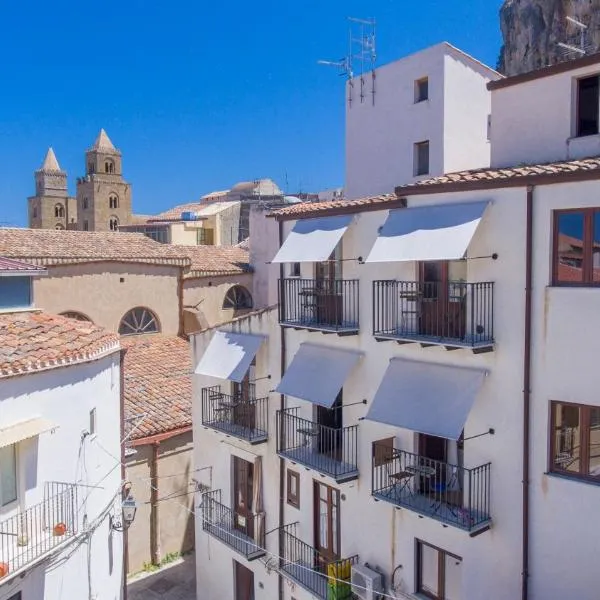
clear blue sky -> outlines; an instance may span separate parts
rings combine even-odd
[[[0,24],[0,223],[22,225],[26,224],[26,197],[34,193],[32,171],[40,166],[48,145],[53,145],[61,166],[69,172],[69,190],[74,194],[76,177],[84,173],[83,151],[90,146],[102,126],[123,154],[125,176],[133,185],[134,212],[155,213],[170,206],[197,199],[202,193],[227,188],[240,180],[271,176],[284,188],[286,172],[289,191],[312,191],[343,184],[344,87],[335,69],[317,65],[317,59],[336,59],[346,54],[347,16],[377,18],[378,64],[382,64],[445,39],[494,67],[501,43],[498,22],[499,0],[373,0],[239,1],[173,0],[169,2],[130,0],[96,2],[55,0],[49,1],[3,2]]]

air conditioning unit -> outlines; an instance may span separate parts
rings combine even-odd
[[[374,570],[364,565],[353,565],[351,571],[351,581],[352,591],[355,596],[361,600],[377,600],[378,594],[383,593],[383,578],[381,574]]]

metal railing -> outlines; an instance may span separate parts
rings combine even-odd
[[[234,396],[223,393],[220,386],[207,387],[202,389],[202,421],[203,425],[254,444],[266,441],[268,437],[268,397],[256,399],[254,385],[250,384],[250,392],[246,398],[241,394]]]
[[[373,281],[373,333],[375,337],[391,338],[470,347],[492,346],[494,342],[494,282],[468,283],[451,281],[446,283],[387,280]]]
[[[329,427],[297,416],[298,408],[289,408],[282,411],[277,411],[277,451],[280,455],[293,461],[335,478],[338,482],[358,478],[358,425],[354,425],[337,428]]]
[[[207,532],[250,560],[258,558],[265,554],[265,512],[244,515],[233,510],[221,502],[221,489],[203,493],[201,507],[202,517],[202,529]]]
[[[357,555],[347,558],[334,561],[328,560],[314,548],[299,539],[296,535],[296,523],[282,527],[282,533],[283,539],[283,554],[284,562],[282,566],[282,571],[298,584],[321,599],[348,599],[352,598],[350,581],[352,565],[359,563]]]
[[[279,295],[278,299],[279,313],[279,323],[286,325],[302,328],[354,332],[359,330],[359,280],[354,280],[289,278],[279,280]]]
[[[44,488],[44,497],[43,501],[0,521],[0,563],[4,564],[5,578],[33,564],[78,532],[77,502],[77,487],[73,484],[54,482],[46,482]],[[0,585],[2,580],[0,575]]]
[[[490,510],[490,477],[491,463],[469,469],[401,450],[382,447],[380,453],[374,452],[372,471],[372,495],[376,498],[414,511],[468,531],[479,529],[491,521]]]

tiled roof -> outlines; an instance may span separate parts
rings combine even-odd
[[[176,206],[154,216],[149,217],[149,222],[156,221],[164,221],[181,220],[181,212],[196,212],[205,206],[205,202],[192,202]]]
[[[217,246],[199,245],[197,246],[178,246],[182,252],[186,254],[191,261],[190,272],[185,276],[192,277],[214,274],[240,274],[250,272],[251,268],[249,262],[249,254],[247,250],[236,246]]]
[[[303,218],[318,217],[329,212],[341,212],[345,209],[366,206],[373,204],[378,204],[387,202],[391,200],[397,200],[397,196],[393,194],[384,194],[352,200],[345,200],[314,202],[308,202],[295,204],[276,210],[272,213],[276,216],[297,215]]]
[[[124,361],[124,391],[125,413],[129,426],[133,431],[129,439],[133,440],[186,427],[192,425],[192,366],[189,342],[174,336],[153,335],[142,338],[122,338],[122,344],[127,350]]]
[[[120,349],[118,336],[88,322],[83,322],[60,316],[51,315],[37,311],[0,314],[0,377],[10,377],[94,360]]]
[[[0,256],[0,274],[9,274],[38,275],[46,273],[46,269],[32,264]]]
[[[189,266],[190,260],[178,247],[159,243],[140,233],[116,232],[93,232],[46,229],[32,229],[0,228],[0,255],[7,257],[21,259],[40,265],[52,265],[85,262],[111,261],[132,262]]]
[[[128,225],[142,225],[146,224],[149,220],[153,218],[152,215],[134,214],[133,213],[130,217],[130,221]]]

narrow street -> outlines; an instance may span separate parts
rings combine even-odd
[[[181,559],[154,572],[140,575],[128,584],[128,600],[196,600],[195,565],[195,556],[192,552]]]

